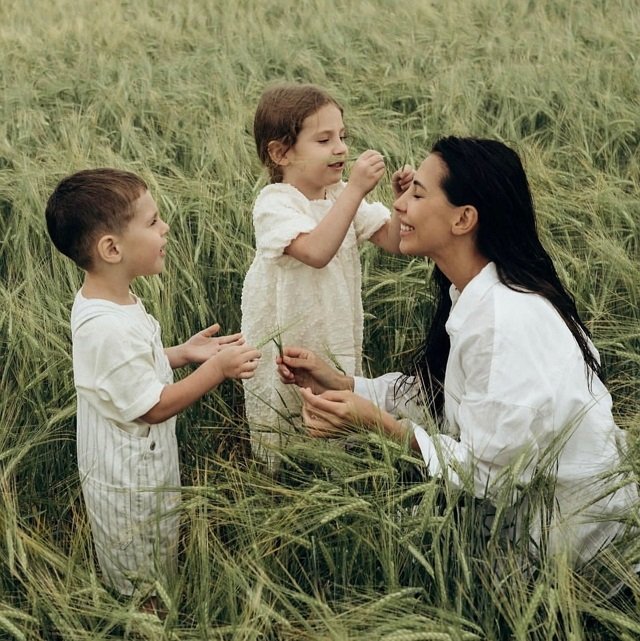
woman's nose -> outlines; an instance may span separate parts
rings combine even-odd
[[[402,213],[406,212],[407,208],[407,202],[409,190],[405,190],[394,202],[393,205],[393,209],[398,212]]]

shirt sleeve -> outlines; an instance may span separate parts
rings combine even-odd
[[[417,401],[419,394],[414,377],[407,377],[399,372],[393,372],[372,379],[356,376],[354,378],[354,392],[372,402],[377,406],[398,417],[408,418],[421,423],[424,419],[424,410]]]
[[[473,468],[473,484],[476,497],[490,496],[498,490],[503,481],[529,482],[541,455],[541,447],[547,447],[553,436],[547,433],[552,422],[551,390],[547,389],[544,373],[539,371],[540,363],[536,361],[536,355],[523,348],[509,337],[501,337],[494,331],[492,323],[479,323],[478,331],[470,334],[461,348],[459,366],[464,375],[464,382],[457,403],[451,403],[455,411],[450,418],[457,426],[465,463]]]
[[[253,218],[256,241],[256,249],[261,252],[265,257],[275,259],[282,256],[287,246],[302,233],[309,233],[318,225],[311,215],[308,204],[302,195],[292,194],[278,191],[274,188],[266,193],[260,194],[254,207]]]
[[[445,434],[429,435],[421,425],[425,423],[424,412],[415,398],[415,380],[409,378],[402,389],[397,388],[401,373],[390,373],[374,379],[354,377],[354,392],[373,402],[380,408],[406,420],[407,428],[412,429],[430,476],[446,476],[453,485],[460,488],[472,481],[474,494],[479,497],[490,496],[506,466],[519,462],[519,481],[529,481],[539,453],[534,435],[540,423],[538,413],[531,408],[480,397],[471,387],[460,402],[457,417],[461,438],[457,440]]]
[[[85,384],[94,387],[93,391],[110,414],[110,418],[117,421],[130,422],[142,416],[158,403],[165,384],[160,380],[156,370],[152,343],[133,327],[124,322],[115,322],[111,319],[102,318],[87,322],[85,331],[90,332],[92,347],[90,352],[85,353],[77,381],[79,388]]]
[[[404,377],[402,373],[394,372],[372,379],[354,376],[354,392],[372,402],[382,409],[403,420],[408,429],[413,432],[430,475],[439,477],[447,466],[447,462],[456,457],[465,460],[466,456],[464,451],[454,439],[445,435],[430,436],[420,424],[425,422],[425,408],[420,405],[417,396],[416,381],[414,377]],[[459,483],[458,474],[451,474],[452,479]]]
[[[391,213],[388,208],[379,202],[368,203],[364,199],[354,218],[354,225],[357,241],[360,244],[369,239],[391,219]]]

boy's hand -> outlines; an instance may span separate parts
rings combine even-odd
[[[202,363],[223,350],[233,346],[239,346],[244,344],[245,340],[241,333],[225,336],[215,336],[220,329],[220,325],[216,323],[194,335],[182,345],[184,357],[189,363]]]
[[[370,192],[377,184],[384,174],[385,168],[383,156],[378,152],[374,150],[367,150],[361,154],[352,167],[348,183],[361,191],[363,196]]]
[[[415,173],[415,170],[410,165],[406,165],[393,173],[391,182],[395,198],[397,198],[403,194],[412,184]]]
[[[261,354],[257,349],[247,345],[231,345],[218,352],[213,358],[224,378],[243,379],[247,379],[252,378],[258,365]]]

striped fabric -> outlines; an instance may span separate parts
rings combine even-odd
[[[170,572],[175,563],[178,535],[180,482],[174,418],[156,425],[149,425],[137,419],[158,402],[162,388],[173,381],[173,374],[162,345],[159,324],[145,310],[141,302],[125,306],[98,299],[86,299],[78,292],[72,311],[73,364],[77,398],[77,454],[84,499],[91,526],[97,556],[105,581],[124,594],[131,594],[137,583],[154,580]]]

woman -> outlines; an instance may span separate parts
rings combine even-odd
[[[538,239],[532,198],[524,169],[516,153],[498,141],[450,137],[439,140],[414,175],[413,185],[393,204],[401,223],[401,253],[428,257],[435,262],[433,277],[437,291],[437,307],[424,345],[415,358],[415,377],[389,373],[374,380],[343,376],[304,348],[288,347],[277,363],[282,381],[299,384],[304,401],[303,414],[310,436],[333,437],[352,425],[381,430],[398,439],[410,439],[412,447],[420,451],[431,475],[446,475],[455,486],[469,483],[475,496],[495,501],[510,475],[522,489],[543,468],[554,472],[554,494],[545,527],[535,518],[527,531],[535,549],[546,537],[551,554],[564,550],[576,561],[586,561],[624,529],[620,519],[637,499],[635,486],[616,473],[624,450],[624,433],[615,425],[611,412],[611,397],[600,379],[599,356],[568,292],[562,285],[551,260]],[[441,434],[429,435],[422,426],[426,406],[438,420]]]

